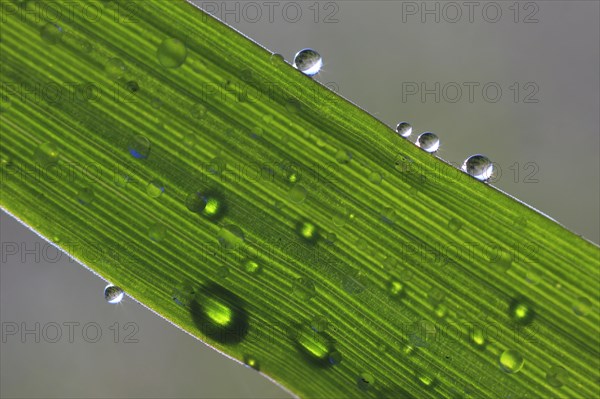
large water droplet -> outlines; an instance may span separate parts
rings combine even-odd
[[[128,144],[128,150],[130,154],[134,157],[138,159],[144,159],[148,157],[150,150],[151,145],[149,140],[145,137],[141,135],[137,135],[130,140]]]
[[[124,74],[126,70],[126,65],[121,59],[117,58],[110,58],[106,63],[104,67],[105,72],[109,78],[113,80],[117,80],[121,78]]]
[[[158,61],[163,67],[168,68],[177,68],[182,65],[185,61],[187,57],[187,49],[184,43],[178,39],[172,38],[167,38],[160,44],[157,50],[157,55]]]
[[[110,284],[105,287],[104,292],[104,296],[107,302],[111,304],[116,304],[122,301],[124,294],[123,290],[115,285]]]
[[[431,153],[435,152],[439,149],[440,141],[436,134],[430,132],[426,132],[417,137],[416,145],[427,152]]]
[[[572,306],[572,308],[574,312],[577,316],[587,316],[592,308],[592,304],[590,300],[584,297],[580,297],[575,300],[575,301]]]
[[[549,385],[556,388],[559,388],[567,384],[569,379],[569,375],[568,371],[564,368],[560,366],[554,366],[546,372],[546,380]]]
[[[366,391],[370,390],[375,382],[374,376],[371,374],[367,372],[362,372],[357,378],[356,383],[357,381],[357,386],[360,390],[365,391]]]
[[[149,182],[146,188],[146,191],[148,195],[152,198],[157,198],[161,196],[165,190],[165,188],[161,181],[156,180]]]
[[[237,343],[244,339],[248,332],[248,315],[245,310],[245,305],[241,298],[219,285],[212,283],[198,289],[190,305],[190,311],[196,327],[205,335],[223,344],[232,344]]]
[[[519,297],[512,300],[509,306],[509,315],[511,319],[520,324],[525,325],[531,323],[535,317],[535,312],[532,306],[527,299],[523,297]]]
[[[244,234],[241,228],[235,225],[228,225],[220,229],[218,236],[218,240],[220,244],[223,248],[227,250],[231,250],[239,248],[243,245],[244,239]]]
[[[40,33],[42,39],[46,42],[52,45],[58,44],[61,40],[63,35],[63,29],[59,25],[49,22],[41,28]]]
[[[303,301],[307,301],[313,298],[316,294],[316,289],[313,281],[307,278],[300,277],[294,280],[292,284],[292,294],[298,298]]]
[[[396,131],[401,137],[408,138],[412,133],[412,125],[407,122],[400,122],[396,127]]]
[[[307,48],[302,50],[301,50],[295,55],[294,60],[294,67],[309,76],[313,76],[317,74],[321,70],[323,63],[322,58],[319,53],[312,49]]]
[[[523,357],[518,351],[510,349],[512,350],[507,350],[502,353],[499,358],[499,364],[502,370],[509,374],[513,374],[519,372],[522,368],[525,362]]]
[[[494,169],[493,165],[490,159],[483,155],[478,154],[468,157],[464,162],[462,166],[462,170],[479,180],[486,181],[490,179],[493,175]]]

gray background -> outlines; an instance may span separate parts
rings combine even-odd
[[[428,130],[438,133],[443,143],[438,156],[457,163],[473,153],[485,153],[497,162],[503,173],[496,185],[597,243],[600,239],[599,204],[599,66],[599,3],[595,1],[539,1],[525,10],[524,2],[517,24],[509,2],[497,2],[503,13],[498,22],[487,22],[482,13],[484,1],[474,11],[472,23],[462,6],[463,16],[454,23],[444,20],[456,17],[453,9],[440,7],[440,23],[430,14],[423,23],[420,15],[402,13],[408,2],[349,1],[320,3],[316,24],[311,2],[295,2],[303,12],[298,22],[291,22],[292,8],[286,18],[282,11],[287,2],[277,3],[271,22],[265,6],[257,22],[252,10],[239,1],[238,23],[231,14],[226,21],[268,48],[283,55],[289,62],[297,50],[311,46],[322,53],[326,65],[317,80],[338,84],[339,92],[391,126],[403,119],[412,122],[417,133]],[[254,371],[232,362],[175,328],[128,298],[117,306],[108,305],[101,296],[105,283],[64,256],[53,262],[56,252],[50,249],[38,263],[32,254],[22,261],[19,256],[9,256],[0,267],[0,316],[2,323],[25,322],[30,329],[35,324],[78,322],[72,344],[65,335],[58,343],[34,342],[34,337],[9,336],[1,345],[0,388],[1,397],[202,397],[206,398],[285,397],[289,395]],[[453,91],[436,103],[431,94],[423,102],[418,95],[403,100],[403,86],[412,82],[419,84],[479,82],[472,104],[466,96],[452,104]],[[1,217],[2,242],[26,243],[27,248],[46,245],[40,238],[3,213]],[[510,86],[518,81],[521,86],[532,81],[539,89],[536,103],[515,102]],[[103,335],[97,343],[87,342],[80,329],[87,322],[97,322]],[[482,97],[481,86],[495,81],[503,90],[500,100],[494,103]],[[125,343],[123,326],[129,321],[138,325],[137,343]],[[536,183],[526,181],[528,161],[537,164]],[[121,334],[116,344],[110,326],[120,322]],[[436,2],[413,2],[419,10],[436,7]],[[525,23],[523,19],[537,6],[536,23]],[[325,16],[337,8],[333,23],[325,23]],[[517,162],[521,173],[517,179],[509,167]],[[494,18],[491,7],[485,17]],[[196,2],[213,8],[214,3]],[[225,2],[215,2],[221,11]],[[227,1],[230,10],[237,2]],[[530,91],[521,89],[521,97]]]

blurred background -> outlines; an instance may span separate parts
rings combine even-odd
[[[500,173],[493,184],[558,220],[568,228],[596,243],[600,242],[600,170],[599,1],[474,2],[470,7],[461,2],[351,1],[254,1],[194,2],[291,63],[297,50],[311,46],[322,54],[325,67],[316,78],[391,126],[404,120],[414,124],[413,137],[424,131],[436,132],[441,139],[440,158],[459,164],[471,154],[484,153],[494,160]],[[291,396],[253,370],[227,359],[126,297],[120,305],[108,305],[102,296],[105,282],[52,248],[32,232],[3,212],[1,216],[1,242],[22,245],[17,256],[3,252],[0,273],[0,319],[3,325],[0,359],[0,393],[3,398],[110,398],[114,397],[177,398],[285,398]],[[39,343],[34,332],[21,338],[21,329],[35,330],[39,322]],[[63,336],[55,343],[56,325],[60,326]],[[10,334],[15,327],[20,333]]]

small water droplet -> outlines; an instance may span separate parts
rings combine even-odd
[[[401,137],[408,138],[412,133],[412,125],[407,122],[399,122],[396,127],[396,131]]]
[[[422,370],[420,370],[420,371],[416,373],[416,378],[418,383],[424,388],[429,390],[434,388],[437,384],[437,378],[434,376],[427,373]]]
[[[336,234],[332,232],[327,232],[329,233],[325,233],[323,237],[324,237],[325,241],[326,241],[330,244],[334,244],[337,240],[337,236]]]
[[[152,198],[157,198],[161,196],[164,193],[165,189],[164,185],[160,181],[156,180],[149,182],[146,188],[146,191],[148,195]]]
[[[244,262],[244,269],[247,273],[251,274],[256,275],[260,274],[262,272],[262,268],[260,264],[257,260],[251,259],[246,259]]]
[[[577,316],[586,316],[590,313],[592,306],[592,304],[590,300],[584,297],[580,297],[575,300],[575,301],[572,306],[572,308],[574,312]]]
[[[286,111],[293,115],[299,114],[302,108],[302,104],[301,103],[298,99],[294,98],[288,98],[285,104],[285,107]]]
[[[499,358],[499,362],[501,369],[507,373],[512,374],[519,372],[522,368],[524,364],[524,359],[518,351],[510,349],[512,350],[506,350],[501,354]]]
[[[79,48],[85,53],[90,53],[93,49],[93,47],[91,43],[86,40],[81,40],[79,43]]]
[[[307,196],[307,190],[301,185],[295,185],[289,190],[288,195],[289,200],[295,203],[299,204],[304,202]]]
[[[342,227],[346,225],[352,218],[351,217],[351,212],[347,209],[340,209],[339,211],[335,212],[333,216],[332,217],[332,221],[334,225],[338,227]]]
[[[138,83],[135,81],[130,81],[126,82],[125,86],[130,92],[134,93],[138,91],[139,91],[140,88]]]
[[[39,144],[34,152],[34,156],[37,162],[43,167],[47,167],[58,162],[60,154],[58,148],[55,144],[48,142]]]
[[[184,282],[177,285],[174,289],[172,295],[172,299],[178,304],[182,306],[189,306],[194,297],[196,293],[196,290],[192,284],[188,282]]]
[[[528,300],[523,297],[519,297],[512,300],[509,306],[509,314],[512,320],[522,325],[526,325],[532,322],[535,317],[535,312],[532,307]]]
[[[526,274],[526,281],[531,284],[534,285],[535,285],[539,284],[541,280],[541,276],[540,275],[537,271],[533,270],[528,270]]]
[[[104,67],[105,72],[110,79],[115,80],[122,78],[126,70],[126,65],[121,59],[117,58],[112,58],[107,61]]]
[[[555,388],[559,388],[567,384],[569,379],[569,372],[564,368],[560,366],[552,366],[546,373],[546,380],[549,385]]]
[[[104,292],[104,296],[107,302],[111,304],[116,304],[120,302],[121,302],[124,297],[124,293],[122,289],[114,285],[110,284],[105,287]]]
[[[260,366],[258,361],[257,360],[257,359],[250,355],[244,355],[244,363],[249,367],[254,369],[258,371],[260,370]]]
[[[208,112],[208,108],[203,104],[201,103],[197,103],[193,105],[192,110],[192,116],[197,119],[201,119],[205,118]]]
[[[165,68],[177,68],[181,66],[185,61],[187,57],[188,52],[184,42],[174,38],[167,38],[158,46],[157,53],[157,58],[159,63]]]
[[[41,28],[40,33],[42,39],[49,44],[54,45],[58,44],[62,39],[63,33],[63,29],[59,25],[49,22]]]
[[[416,145],[427,152],[431,153],[435,152],[439,149],[440,141],[436,134],[430,132],[426,132],[417,137]]]
[[[382,177],[380,173],[373,171],[369,174],[369,181],[374,184],[377,185],[381,184],[383,178]]]
[[[272,65],[276,65],[276,66],[285,64],[285,60],[283,56],[282,55],[277,53],[273,53],[270,57],[270,62]]]
[[[478,154],[468,157],[464,162],[462,166],[462,170],[479,180],[484,181],[489,180],[492,176],[494,172],[493,164],[489,158],[483,155]]]
[[[381,220],[385,222],[385,223],[392,224],[396,223],[398,219],[398,215],[396,211],[392,208],[390,207],[385,207],[381,212],[380,217],[381,215]]]
[[[349,163],[352,159],[352,154],[349,152],[345,150],[341,149],[339,149],[336,153],[335,157],[337,162],[341,164],[345,164]]]
[[[197,192],[193,192],[187,196],[185,201],[185,205],[189,211],[193,212],[198,213],[202,212],[205,208],[207,203],[205,197],[201,193]]]
[[[231,272],[230,268],[226,266],[222,266],[218,267],[216,272],[215,274],[217,278],[217,279],[222,280],[226,279],[230,276]]]
[[[333,366],[337,365],[341,363],[343,359],[341,352],[337,351],[334,350],[334,351],[330,353],[329,358],[329,363]]]
[[[357,378],[357,386],[360,390],[365,391],[367,391],[372,388],[375,381],[373,375],[367,372],[362,372]]]
[[[327,333],[313,331],[306,323],[292,327],[296,330],[293,331],[296,345],[309,361],[321,367],[327,367],[332,365],[330,358],[335,350],[334,345],[334,341]]]
[[[310,326],[313,331],[318,332],[324,332],[328,329],[329,322],[326,317],[322,316],[318,315],[320,316],[315,316],[310,322]]]
[[[137,135],[130,140],[128,144],[128,150],[130,154],[134,157],[138,159],[146,159],[149,155],[151,145],[149,140],[145,137],[141,135]]]
[[[210,220],[216,221],[225,215],[227,208],[226,204],[222,196],[216,192],[207,192],[204,196],[205,203],[205,207],[201,212],[201,214]]]
[[[222,228],[221,228],[218,234],[218,240],[220,244],[224,249],[229,250],[240,248],[243,244],[245,238],[243,232],[241,228],[235,225],[228,225]]]
[[[481,327],[475,326],[471,331],[470,340],[471,344],[477,348],[478,349],[483,349],[487,346],[488,342],[485,337],[485,333]]]
[[[318,240],[319,236],[318,229],[316,225],[308,221],[301,221],[296,224],[296,231],[302,239],[310,243],[314,243]]]
[[[459,231],[463,226],[463,224],[459,219],[455,218],[451,218],[448,223],[448,227],[451,232],[455,233]]]
[[[293,295],[303,301],[308,301],[313,298],[316,294],[316,289],[313,281],[307,278],[300,277],[294,280],[292,286],[292,291]]]
[[[301,50],[295,55],[294,60],[294,67],[308,76],[313,76],[319,73],[322,67],[323,63],[322,58],[319,53],[312,49],[307,48],[302,50]]]
[[[163,102],[160,98],[154,97],[151,101],[151,106],[155,109],[159,109],[163,106]]]
[[[87,186],[86,187],[82,187],[77,193],[77,194],[76,198],[79,203],[83,205],[89,205],[94,202],[95,197],[95,193],[94,191],[91,187]]]
[[[167,226],[160,222],[157,222],[152,225],[149,229],[148,234],[151,240],[158,242],[162,241],[164,240],[166,236],[168,231]]]
[[[405,295],[405,286],[400,281],[393,279],[392,279],[388,281],[387,286],[387,290],[390,296],[391,297],[396,299],[401,298]]]
[[[358,270],[356,270],[351,272],[344,275],[342,279],[342,287],[348,294],[355,295],[361,294],[365,290],[367,281],[364,273]]]
[[[434,312],[436,316],[437,317],[442,319],[447,316],[448,310],[448,308],[443,304],[439,304],[435,307]]]

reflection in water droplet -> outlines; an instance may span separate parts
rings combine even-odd
[[[301,221],[296,224],[296,231],[302,239],[309,243],[314,243],[318,240],[319,236],[318,229],[316,225],[308,221]]]
[[[78,202],[83,205],[89,205],[94,202],[95,197],[95,193],[94,191],[91,187],[87,186],[86,187],[82,187],[78,192],[76,197]]]
[[[321,70],[323,63],[322,58],[319,53],[312,49],[307,48],[300,51],[295,55],[294,60],[294,67],[296,68],[308,76],[313,76],[317,74]]]
[[[436,152],[439,148],[440,142],[438,136],[433,133],[429,132],[425,132],[420,135],[417,139],[416,143],[418,147],[419,147],[427,152],[431,153]]]
[[[150,141],[145,137],[141,135],[137,135],[130,140],[128,144],[128,150],[130,154],[134,157],[138,159],[144,159],[148,157],[150,150]]]
[[[360,374],[357,378],[357,386],[360,390],[365,391],[367,391],[372,388],[373,385],[375,381],[373,375],[369,373],[365,372]]]
[[[295,203],[299,204],[304,202],[307,196],[307,190],[301,185],[296,185],[292,187],[288,193],[288,196],[289,200]]]
[[[41,28],[40,33],[42,39],[49,44],[53,45],[57,44],[61,41],[63,34],[63,30],[59,25],[49,22]]]
[[[493,175],[494,169],[493,165],[490,159],[483,155],[478,154],[468,157],[464,162],[462,166],[462,170],[479,180],[486,181],[490,179]]]
[[[104,296],[107,302],[111,304],[116,304],[120,302],[121,302],[124,297],[124,293],[122,289],[114,285],[110,284],[105,287],[104,292]]]
[[[244,239],[244,234],[241,228],[235,225],[228,225],[220,229],[218,236],[218,240],[220,244],[223,248],[227,250],[231,250],[239,248],[243,245]]]
[[[200,287],[197,291],[190,305],[190,312],[196,326],[202,334],[207,336],[212,339],[223,344],[234,344],[243,340],[248,332],[248,315],[245,309],[245,304],[241,298],[219,285],[212,282],[211,284]]]
[[[316,290],[313,281],[307,278],[300,277],[294,280],[292,286],[292,292],[294,296],[303,301],[307,301],[313,298],[316,294]]]
[[[592,304],[590,300],[584,297],[580,297],[575,300],[575,301],[572,306],[572,308],[574,312],[577,316],[586,316],[589,314],[592,307]]]
[[[511,319],[520,324],[526,325],[532,322],[535,317],[535,312],[532,307],[528,300],[523,297],[519,297],[512,300],[509,306],[509,315]]]
[[[251,274],[256,275],[260,274],[262,272],[262,268],[259,262],[253,259],[248,259],[244,261],[244,269],[247,273]]]
[[[546,372],[546,380],[549,385],[556,388],[559,388],[567,384],[569,379],[569,372],[564,368],[560,366],[554,366]]]
[[[507,373],[512,374],[519,372],[522,368],[524,364],[524,359],[518,351],[510,349],[512,350],[507,350],[502,353],[499,358],[499,362],[501,369]]]
[[[407,122],[400,122],[396,127],[396,131],[401,137],[408,138],[412,133],[412,126]]]
[[[153,240],[154,241],[159,242],[164,240],[166,236],[168,231],[167,226],[160,222],[157,222],[150,227],[148,232],[149,238]]]
[[[455,233],[457,232],[462,228],[463,224],[459,219],[455,218],[451,218],[448,223],[448,227],[450,231]]]
[[[177,39],[172,38],[168,38],[163,41],[159,46],[157,50],[157,58],[159,63],[165,68],[177,68],[182,65],[185,61],[187,57],[187,49],[184,43]]]
[[[146,191],[149,196],[153,198],[157,198],[161,196],[165,190],[164,186],[161,181],[156,180],[149,182],[146,188]]]
[[[109,78],[113,80],[117,80],[121,78],[124,74],[126,70],[125,63],[121,59],[117,58],[112,58],[107,61],[104,67],[105,72]]]

